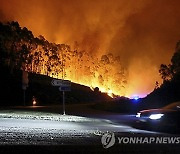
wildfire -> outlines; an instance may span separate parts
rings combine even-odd
[[[60,50],[56,51],[58,53],[56,59],[53,59],[53,48],[48,45],[38,45],[38,48],[32,51],[33,61],[30,68],[26,68],[30,71],[58,78],[62,78],[61,72],[62,68],[61,64],[62,50],[65,55],[65,78],[77,83],[85,85],[93,88],[98,87],[100,91],[107,92],[111,90],[113,94],[123,96],[131,97],[135,92],[139,97],[144,96],[153,90],[156,81],[161,81],[158,72],[159,67],[161,63],[168,63],[172,54],[174,44],[179,38],[180,17],[179,0],[167,1],[162,4],[162,0],[158,1],[148,1],[142,0],[138,1],[132,0],[111,0],[107,1],[103,0],[78,0],[74,1],[64,0],[52,0],[54,1],[34,0],[29,1],[21,0],[1,0],[0,11],[0,16],[2,21],[8,21],[13,19],[29,29],[32,30],[35,36],[43,35],[51,42],[68,44],[71,45],[71,49],[66,50],[66,45],[61,45]],[[121,57],[121,61],[117,60],[117,55]],[[106,54],[110,52],[114,54],[114,56]],[[18,31],[17,34],[25,34]],[[8,39],[13,41],[18,39]],[[18,43],[13,43],[13,47]],[[154,19],[155,13],[157,17]],[[32,49],[35,47],[27,47]]]
[[[98,87],[101,92],[105,92],[106,93],[111,97],[113,97],[113,94],[124,96],[126,93],[126,88],[125,88],[127,83],[126,78],[126,73],[122,67],[120,61],[118,57],[114,57],[112,54],[104,55],[103,55],[99,58],[90,56],[85,52],[80,52],[76,55],[71,55],[73,54],[69,51],[71,53],[65,53],[70,56],[66,56],[64,66],[64,75],[65,79],[70,80],[73,82],[91,87],[92,91],[95,87]],[[53,77],[60,78],[62,77],[62,73],[57,74],[56,72],[52,72],[50,76]],[[117,66],[119,66],[119,70],[116,69]],[[80,53],[81,57],[78,57]]]
[[[39,38],[34,38],[31,32],[24,28],[22,30],[19,26],[17,22],[14,22],[7,24],[12,30],[14,32],[15,30],[19,31],[20,30],[24,33],[27,38],[22,39],[20,34],[16,42],[12,41],[9,41],[9,45],[6,47],[9,53],[12,45],[15,49],[15,54],[17,58],[15,63],[12,63],[10,67],[16,66],[18,68],[28,72],[32,72],[49,76],[54,78],[70,80],[75,83],[85,85],[94,89],[98,87],[101,92],[106,92],[111,98],[115,95],[124,96],[128,97],[132,94],[128,86],[131,85],[131,90],[136,88],[138,86],[134,86],[142,79],[140,77],[138,78],[126,70],[128,69],[124,67],[121,62],[120,56],[116,56],[111,53],[98,55],[89,53],[89,51],[84,50],[76,48],[72,49],[69,45],[63,44],[50,43],[42,36],[37,37]],[[137,74],[142,71],[137,69],[132,70],[137,70]],[[129,80],[128,76],[129,76],[135,80]],[[33,101],[33,105],[36,105],[36,101]],[[15,40],[14,37],[8,40]],[[143,78],[144,81],[149,81],[145,78]],[[29,40],[33,40],[32,42]]]
[[[111,97],[113,98],[113,95],[112,90],[109,90],[107,94]]]
[[[33,60],[31,64],[26,66],[26,70],[45,75],[47,75],[54,78],[70,80],[75,83],[81,84],[86,86],[91,87],[91,89],[98,87],[101,92],[106,92],[109,96],[113,97],[113,94],[123,96],[125,96],[126,92],[126,87],[127,83],[126,78],[127,73],[121,64],[120,57],[116,57],[112,54],[102,55],[98,57],[89,54],[88,52],[84,51],[71,50],[68,45],[60,44],[49,44],[49,53],[40,45],[31,53],[33,56]],[[56,51],[51,50],[55,47]],[[42,39],[44,38],[39,38]]]

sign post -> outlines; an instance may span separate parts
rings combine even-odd
[[[63,93],[63,115],[66,115],[65,110],[65,91],[71,91],[71,81],[67,80],[61,80],[53,79],[51,83],[53,87],[54,86],[59,86],[59,91],[62,91]]]
[[[63,115],[65,115],[65,92],[63,90]]]
[[[22,82],[23,96],[23,104],[25,107],[26,96],[25,98],[26,94],[25,92],[28,86],[29,79],[28,78],[28,72],[24,71],[22,73]]]

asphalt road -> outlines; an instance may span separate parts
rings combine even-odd
[[[66,150],[73,150],[73,148],[77,150],[84,149],[83,153],[85,153],[89,150],[96,149],[92,152],[98,152],[98,150],[103,150],[99,152],[108,152],[103,149],[101,141],[102,136],[107,132],[114,133],[116,136],[171,136],[171,134],[168,134],[137,129],[132,127],[132,123],[135,119],[135,115],[127,115],[107,112],[94,110],[87,105],[68,105],[67,108],[67,115],[63,115],[58,112],[63,109],[60,107],[18,107],[4,108],[0,110],[0,151],[10,151],[9,146],[11,146],[11,149],[16,149],[11,151],[12,152],[16,151],[17,147],[22,146],[26,148],[20,149],[22,151],[28,148],[29,146],[42,147],[37,149],[47,149],[46,152],[50,149],[52,150],[57,149],[62,150],[64,146]],[[148,149],[143,146],[144,150]],[[31,151],[34,148],[30,148]],[[52,146],[55,147],[57,148],[52,148]],[[158,152],[159,147],[157,147]],[[174,148],[177,150],[177,147]],[[172,152],[172,148],[170,151]],[[126,149],[130,150],[129,148]]]

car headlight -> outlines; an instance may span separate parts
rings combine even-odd
[[[149,117],[150,119],[155,120],[159,119],[165,114],[151,114]]]
[[[141,115],[141,113],[137,113],[136,116],[137,117],[139,118]]]

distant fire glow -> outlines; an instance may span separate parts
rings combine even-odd
[[[169,63],[176,43],[180,38],[180,20],[180,0],[160,0],[156,1],[150,0],[74,0],[32,0],[28,1],[22,0],[0,0],[0,20],[5,21],[18,21],[21,27],[26,27],[33,32],[34,36],[38,37],[40,35],[44,36],[47,40],[46,42],[50,42],[55,46],[51,47],[45,45],[39,46],[34,50],[35,45],[29,48],[33,50],[31,56],[34,58],[32,64],[26,69],[33,72],[50,76],[56,78],[62,78],[61,72],[62,68],[60,64],[62,61],[62,56],[64,53],[65,65],[65,79],[70,80],[73,82],[88,86],[93,89],[98,87],[101,92],[105,92],[112,97],[112,94],[133,98],[132,97],[135,92],[139,97],[144,97],[154,89],[156,80],[160,83],[162,81],[158,73],[160,64],[165,63]],[[54,59],[53,50],[57,48],[53,43],[61,44],[57,52],[57,60]],[[34,56],[35,52],[40,57]]]
[[[33,106],[37,105],[36,104],[36,101],[34,99],[33,101]]]
[[[37,102],[36,103],[36,99],[33,95],[32,101],[32,105],[35,106],[36,106]]]

